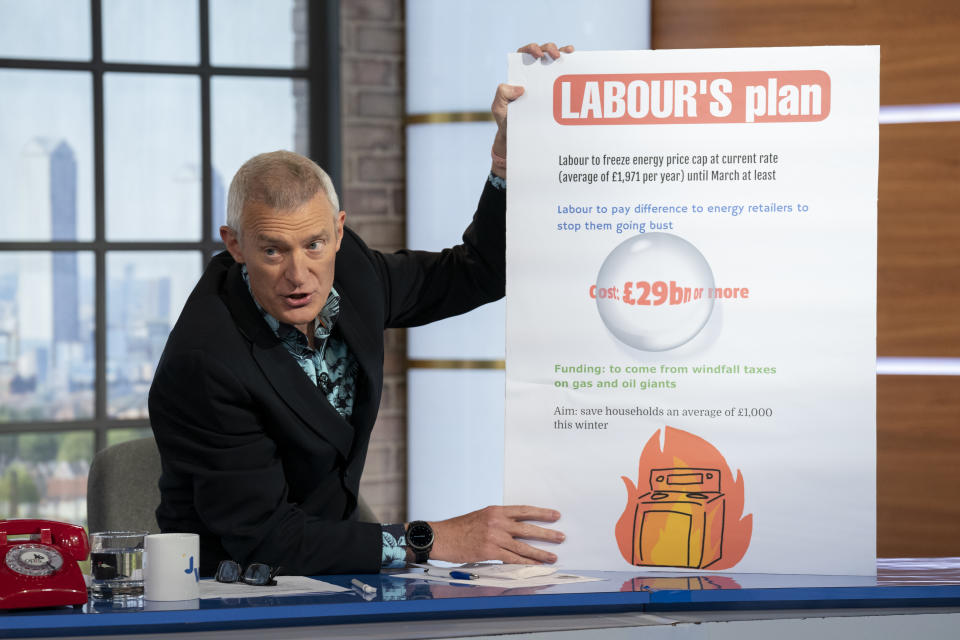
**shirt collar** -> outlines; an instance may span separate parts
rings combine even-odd
[[[314,332],[315,338],[322,341],[328,338],[338,317],[340,309],[340,297],[335,288],[331,286],[331,290],[325,303],[318,314]],[[282,340],[290,337],[292,332],[305,338],[301,332],[291,325],[279,321],[268,313],[260,304],[252,293],[246,264],[241,264],[241,274],[253,301],[272,331]]]

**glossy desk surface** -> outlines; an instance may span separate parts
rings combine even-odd
[[[877,576],[846,576],[570,571],[581,575],[601,577],[602,581],[544,587],[504,589],[395,578],[388,574],[356,576],[325,576],[323,580],[348,587],[353,577],[377,587],[377,593],[364,597],[359,592],[229,599],[205,599],[188,603],[167,603],[179,608],[153,610],[154,603],[128,602],[119,607],[108,602],[91,602],[81,609],[70,608],[0,612],[0,636],[15,637],[215,630],[257,627],[273,627],[492,616],[603,613],[622,611],[653,612],[719,609],[804,608],[939,606],[960,607],[960,558],[890,559],[879,561]]]

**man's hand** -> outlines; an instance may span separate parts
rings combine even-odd
[[[559,543],[566,538],[561,532],[529,524],[524,521],[555,522],[561,517],[558,511],[529,506],[490,506],[484,509],[443,521],[429,523],[434,531],[434,544],[430,554],[431,559],[455,562],[470,562],[500,560],[506,563],[523,564],[554,563],[557,558],[556,554],[533,547],[520,539],[537,540]]]
[[[498,127],[492,149],[494,159],[491,170],[501,178],[506,178],[505,160],[506,156],[506,131],[507,105],[524,93],[523,87],[505,84],[499,84],[491,109]],[[572,53],[575,49],[571,44],[560,48],[554,43],[550,42],[541,45],[531,43],[518,49],[517,53],[526,53],[538,59],[548,54],[552,59],[558,59],[561,53]]]

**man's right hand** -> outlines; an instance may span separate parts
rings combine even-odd
[[[474,562],[496,560],[516,564],[530,564],[553,563],[558,559],[555,554],[529,545],[521,540],[536,540],[559,543],[566,538],[562,532],[530,524],[526,521],[555,522],[560,518],[560,513],[554,510],[528,506],[490,506],[483,509],[461,516],[438,522],[429,522],[434,531],[434,543],[430,555],[431,559],[453,562]]]

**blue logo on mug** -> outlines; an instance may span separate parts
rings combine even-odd
[[[188,568],[184,570],[185,574],[189,574],[193,573],[197,583],[199,580],[198,567],[194,567],[194,557],[191,555],[189,559],[189,564]]]

